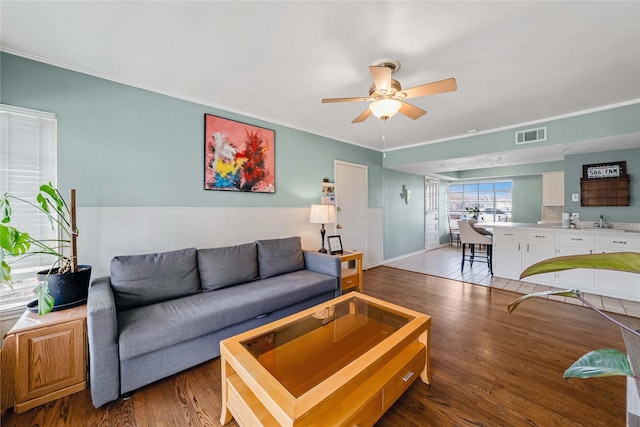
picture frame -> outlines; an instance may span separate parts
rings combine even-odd
[[[331,236],[328,236],[327,239],[328,247],[330,255],[343,254],[343,249],[340,235],[335,235]]]
[[[275,130],[260,127],[208,114],[204,114],[204,190],[213,190],[262,193],[275,193]]]

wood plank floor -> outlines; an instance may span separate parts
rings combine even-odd
[[[625,426],[625,381],[622,377],[565,381],[562,372],[578,357],[591,349],[609,347],[625,349],[619,329],[586,308],[549,300],[536,300],[523,305],[512,315],[507,314],[506,305],[518,295],[508,291],[384,267],[380,267],[364,272],[364,293],[432,315],[432,384],[428,386],[417,380],[376,425],[381,427],[404,426]],[[93,408],[88,389],[16,416],[11,410],[2,418],[2,426],[218,426],[220,411],[220,360],[216,359],[137,391],[130,399],[113,402],[99,409]],[[636,328],[640,328],[640,319],[616,316]]]

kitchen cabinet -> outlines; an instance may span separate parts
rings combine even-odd
[[[495,276],[513,279],[518,279],[522,269],[522,242],[523,231],[520,229],[504,228],[494,228],[493,235],[493,273]]]
[[[559,230],[557,237],[557,256],[565,256],[594,253],[594,248],[595,240],[593,235],[588,235],[581,231]],[[562,271],[557,273],[557,281],[559,286],[583,289],[590,289],[595,287],[594,273],[593,269],[573,269]]]
[[[555,257],[555,234],[554,230],[538,229],[532,231],[525,229],[496,227],[493,233],[493,267],[495,276],[518,280],[522,271],[531,265],[541,260]],[[527,277],[526,281],[534,283],[551,284],[555,278],[554,273]]]
[[[552,172],[543,174],[543,206],[564,206],[564,172]]]
[[[524,237],[522,257],[522,270],[540,261],[551,258],[556,257],[556,246],[555,242],[556,236],[555,231],[542,229],[538,230],[527,230]],[[528,277],[526,281],[532,281],[536,283],[551,284],[556,280],[556,273],[546,273]]]
[[[529,266],[542,260],[559,256],[627,251],[632,252],[640,252],[640,234],[615,230],[565,229],[528,224],[520,226],[503,226],[496,224],[494,228],[494,244],[493,267],[495,276],[509,279],[518,280],[522,271]],[[530,276],[525,279],[527,282],[547,285],[562,289],[579,289],[589,293],[640,301],[640,275],[631,273],[594,269],[572,269],[559,272]]]
[[[598,289],[605,293],[613,292],[638,297],[640,294],[640,274],[616,271],[604,270],[595,270],[595,282],[597,283]],[[640,252],[640,236],[601,235],[596,237],[596,253],[603,253],[622,252],[631,251]]]

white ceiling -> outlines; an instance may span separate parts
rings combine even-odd
[[[429,113],[415,122],[399,114],[384,125],[386,150],[466,136],[472,128],[482,133],[623,103],[640,102],[640,1],[521,2],[463,2],[331,1],[297,2],[144,1],[140,2],[62,1],[29,2],[1,0],[1,50],[238,113],[381,151],[383,124],[373,116],[361,124],[350,124],[366,107],[366,103],[321,104],[321,98],[367,96],[371,79],[367,67],[382,57],[396,57],[403,66],[394,76],[406,88],[455,76],[458,91],[410,100]],[[412,165],[406,169],[421,174],[496,166],[496,155]],[[506,165],[554,160],[548,156],[562,157],[562,152],[527,150],[526,155],[504,156]],[[640,145],[640,137],[620,138],[621,148]],[[591,144],[593,150],[618,148],[610,144]]]

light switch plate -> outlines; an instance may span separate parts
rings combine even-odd
[[[574,202],[578,202],[579,200],[579,193],[572,193],[572,201]]]

